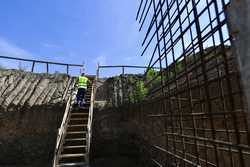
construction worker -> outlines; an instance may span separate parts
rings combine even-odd
[[[83,73],[79,76],[78,81],[78,90],[76,98],[77,96],[77,103],[80,107],[81,106],[84,104],[85,104],[85,102],[84,98],[87,88],[89,81],[89,80],[86,76],[85,78],[85,73]]]

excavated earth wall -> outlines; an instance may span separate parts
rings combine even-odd
[[[142,137],[138,135],[142,132],[140,124],[138,124],[137,117],[133,117],[134,115],[129,110],[125,111],[121,110],[121,108],[108,108],[110,109],[101,110],[95,109],[93,119],[94,117],[92,129],[93,134],[92,134],[91,157],[91,166],[96,167],[102,166],[103,167],[115,167],[117,166],[122,167],[126,167],[128,166],[133,167],[137,167],[150,166],[150,162],[148,157],[145,152],[142,148],[144,146],[144,142]]]
[[[37,74],[15,70],[0,70],[0,153],[0,166],[3,167],[47,167],[51,166],[52,162],[55,145],[57,134],[57,129],[59,128],[65,108],[66,101],[68,100],[70,93],[74,90],[75,79],[67,75],[59,74],[50,75],[44,74]]]
[[[205,141],[212,141],[210,118],[202,115],[212,112],[213,121],[216,137],[219,142],[225,142],[236,143],[236,135],[240,137],[240,144],[246,145],[248,140],[245,133],[246,129],[246,113],[238,112],[233,116],[218,116],[222,112],[226,112],[231,111],[230,106],[231,101],[229,97],[222,98],[221,92],[225,95],[229,95],[230,91],[234,93],[231,100],[234,102],[235,111],[244,111],[245,103],[245,97],[238,93],[241,91],[241,82],[235,57],[231,56],[231,52],[227,52],[227,64],[229,68],[230,78],[230,82],[232,86],[232,91],[228,88],[226,80],[220,78],[226,75],[223,66],[212,68],[224,60],[220,55],[207,62],[206,67],[212,69],[206,73],[207,78],[209,82],[205,80],[202,74],[202,69],[198,68],[188,74],[189,78],[189,86],[187,80],[186,75],[178,74],[176,84],[168,84],[168,92],[169,96],[160,96],[160,93],[153,96],[149,99],[137,104],[126,104],[119,107],[101,108],[97,105],[99,107],[94,111],[92,151],[92,159],[99,160],[109,157],[113,157],[112,162],[120,157],[125,157],[134,162],[135,166],[151,166],[153,161],[149,161],[150,157],[161,162],[167,162],[169,166],[178,166],[183,162],[174,160],[173,156],[167,156],[166,151],[160,151],[153,146],[155,146],[172,151],[175,145],[179,152],[185,148],[185,153],[195,157],[195,144],[189,141],[183,144],[180,140],[169,135],[180,135],[184,134],[191,138],[195,138],[193,130],[197,130],[197,135]],[[199,157],[206,158],[213,164],[216,158],[214,154],[213,145],[210,143],[205,146],[200,148]],[[226,152],[220,151],[217,156],[220,159],[219,166],[230,166],[230,157]],[[211,108],[209,112],[204,85],[205,82],[209,83],[208,90],[212,98],[217,100],[210,100]],[[109,90],[116,90],[115,80],[108,80],[99,89],[108,85]],[[235,132],[233,123],[235,118],[240,134],[231,133],[232,138],[227,136],[227,131]],[[105,97],[114,97],[119,96],[119,92],[112,91]],[[240,162],[236,151],[232,157],[234,162]],[[244,156],[246,165],[250,163],[247,150]],[[191,113],[202,114],[198,117],[195,117],[194,121],[190,117]],[[104,97],[105,93],[97,90],[97,97]],[[193,103],[192,109],[190,106],[189,99],[191,95]],[[228,147],[222,144],[221,148],[225,149]],[[180,131],[179,125],[183,126]],[[204,161],[201,166],[205,166]],[[113,99],[107,98],[108,101]],[[182,116],[180,120],[179,116]],[[195,122],[195,128],[193,123]]]

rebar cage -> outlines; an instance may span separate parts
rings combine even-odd
[[[148,65],[148,69],[146,73],[156,66],[160,68],[156,76],[147,81],[146,86],[150,88],[149,97],[151,97],[151,101],[140,105],[140,109],[150,118],[148,124],[152,124],[151,129],[153,136],[147,138],[152,147],[149,152],[150,152],[152,160],[156,166],[224,166],[228,167],[235,166],[249,166],[250,162],[250,138],[248,129],[246,100],[243,89],[237,62],[236,58],[231,49],[231,38],[228,31],[226,14],[225,10],[230,1],[226,0],[140,0],[139,9],[136,17],[140,26],[140,31],[144,31],[146,35],[143,41],[143,47],[142,56],[148,56],[150,60]],[[154,125],[161,122],[160,126]]]

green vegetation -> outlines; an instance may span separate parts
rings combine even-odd
[[[159,72],[153,69],[149,69],[147,73],[146,72],[146,77],[143,81],[143,79],[139,79],[139,81],[137,77],[137,81],[134,81],[134,78],[131,78],[129,79],[130,83],[134,83],[134,85],[133,92],[130,93],[129,98],[130,102],[136,103],[137,102],[143,101],[146,97],[149,91],[150,90],[160,84],[161,80],[161,76],[156,76],[160,73]],[[151,82],[149,81],[153,80],[147,88],[145,85],[146,82]]]
[[[159,71],[156,70],[152,68],[148,70],[144,79],[130,76],[129,78],[127,75],[127,84],[130,85],[134,85],[134,86],[132,90],[127,90],[129,101],[135,103],[139,102],[144,100],[148,94],[161,85],[161,75],[158,74],[160,74]],[[163,80],[167,81],[185,70],[185,65],[184,60],[179,60],[181,61],[176,62],[175,66],[173,63],[168,69],[168,75],[166,74],[167,72],[165,69],[163,72]],[[193,56],[189,56],[185,58],[188,65],[194,61],[194,57]],[[147,86],[144,84],[148,83]]]
[[[150,80],[154,79],[154,82],[159,83],[161,80],[161,76],[156,77],[158,74],[158,72],[151,68],[151,70],[150,68],[146,74],[146,80],[148,81],[152,81]]]
[[[136,103],[137,102],[143,101],[145,98],[148,92],[148,90],[145,86],[144,82],[140,80],[136,82],[135,87],[133,91],[134,92],[130,94],[129,98],[130,102]]]
[[[151,70],[150,68],[146,74],[146,82],[150,82],[151,83],[147,86],[149,90],[149,92],[160,85],[161,83],[161,75],[160,77],[159,72],[151,68]]]
[[[140,79],[135,85],[134,90],[133,88],[134,93],[129,94],[129,100],[133,102],[138,102],[144,100],[149,93],[150,95],[150,93],[161,85],[161,77],[160,72],[152,68],[147,71],[147,72],[144,79]],[[185,68],[190,67],[191,67],[193,63],[195,63],[200,56],[199,54],[194,54],[196,55],[190,55],[184,58],[187,60],[184,60],[183,58],[179,60],[174,63],[170,64],[167,68],[162,70],[163,78],[162,78],[166,84],[169,80],[173,79],[181,73],[185,71]],[[131,84],[135,83],[134,78],[129,78],[130,82],[129,84]],[[211,54],[205,57],[212,56]]]

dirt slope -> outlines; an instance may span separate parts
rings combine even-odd
[[[36,74],[15,70],[0,70],[0,103],[1,109],[8,110],[12,110],[17,107],[17,108],[37,106],[38,105],[42,105],[55,104],[59,102],[63,102],[67,100],[71,91],[73,90],[74,82],[75,84],[75,79],[67,75],[59,74],[50,75],[44,74]]]

